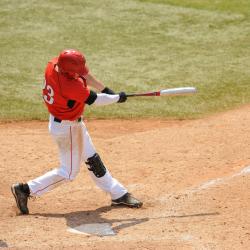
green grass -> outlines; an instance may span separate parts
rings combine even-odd
[[[34,119],[43,120],[48,118],[41,96],[44,69],[48,60],[57,55],[63,48],[75,48],[84,52],[91,71],[108,86],[118,92],[122,90],[129,92],[155,90],[171,87],[190,86],[196,86],[199,92],[195,96],[169,98],[159,97],[134,98],[123,104],[117,104],[106,107],[86,107],[86,117],[103,118],[124,118],[147,117],[177,118],[181,119],[201,117],[216,112],[227,110],[250,102],[249,82],[250,78],[250,2],[246,0],[183,1],[179,0],[143,0],[114,1],[110,0],[100,1],[94,0],[84,1],[80,0],[68,1],[52,0],[34,1],[1,0],[0,5],[0,59],[0,120],[29,120]]]
[[[142,2],[156,3],[165,4],[170,4],[170,5],[183,7],[190,8],[194,8],[202,10],[222,11],[230,13],[239,13],[244,14],[249,16],[250,13],[249,2],[248,0],[139,0]]]

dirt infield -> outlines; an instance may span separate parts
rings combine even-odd
[[[47,123],[28,122],[0,124],[1,153],[0,170],[1,181],[0,198],[0,248],[25,249],[116,249],[122,250],[133,249],[249,249],[250,242],[250,106],[198,120],[184,121],[140,120],[134,121],[111,121],[91,120],[85,121],[95,145],[112,174],[124,184],[133,193],[145,203],[142,209],[117,208],[110,207],[110,197],[94,186],[84,165],[76,179],[29,203],[30,216],[18,216],[14,200],[10,191],[11,184],[17,181],[25,181],[38,176],[58,165],[57,149],[47,130]],[[93,223],[108,223],[115,234],[111,236],[101,236],[90,234],[75,234],[67,230],[70,228]]]

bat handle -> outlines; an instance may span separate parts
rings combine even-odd
[[[126,94],[126,97],[133,97],[137,95],[134,94]]]
[[[155,91],[157,92],[152,92],[138,93],[130,94],[126,94],[127,97],[135,97],[138,96],[136,97],[142,96],[146,96],[144,97],[149,96],[160,96],[161,92],[160,94],[160,91]]]

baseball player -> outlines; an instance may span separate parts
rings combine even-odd
[[[29,196],[38,196],[42,195],[67,181],[71,181],[76,177],[79,172],[82,161],[85,162],[90,174],[96,185],[104,191],[109,193],[111,197],[111,205],[124,205],[130,207],[141,207],[143,203],[132,196],[124,186],[119,181],[112,177],[106,166],[105,166],[95,148],[82,118],[82,116],[86,104],[99,106],[125,102],[127,98],[124,92],[116,94],[93,76],[88,69],[84,55],[79,51],[72,49],[68,49],[61,52],[59,56],[51,60],[48,64],[45,71],[45,78],[43,92],[43,99],[49,111],[49,131],[59,148],[60,166],[35,179],[31,180],[26,183],[18,183],[12,185],[11,190],[15,198],[17,206],[22,214],[29,214],[28,203]],[[99,93],[90,90],[89,86],[97,89]]]

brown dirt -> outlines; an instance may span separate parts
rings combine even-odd
[[[25,181],[38,176],[58,165],[57,149],[47,130],[47,122],[25,122],[0,124],[1,155],[0,170],[1,183],[0,196],[0,248],[7,246],[12,249],[117,249],[121,250],[130,249],[249,249],[250,243],[250,172],[248,167],[250,163],[250,105],[238,109],[203,119],[186,121],[138,120],[129,121],[119,120],[90,120],[86,122],[95,145],[112,174],[124,184],[136,196],[145,202],[142,209],[117,208],[110,207],[110,197],[95,187],[88,175],[87,171],[84,167],[75,180],[58,188],[34,201],[29,200],[30,216],[18,216],[13,197],[10,191],[11,184],[20,181]],[[110,223],[116,234],[115,236],[103,236],[74,234],[67,231],[68,227],[73,227],[88,223],[105,223]]]

